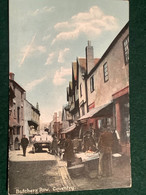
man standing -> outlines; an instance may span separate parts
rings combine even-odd
[[[67,135],[67,138],[65,142],[65,149],[64,156],[64,160],[67,161],[67,167],[70,167],[72,163],[75,159],[75,157],[73,149],[73,145],[70,135]]]
[[[112,150],[113,140],[113,136],[112,132],[108,129],[107,129],[105,130],[101,133],[98,144],[98,147],[100,152],[99,165],[99,176],[111,176],[112,174]]]
[[[21,140],[21,144],[23,151],[23,156],[26,156],[26,149],[28,145],[29,142],[25,135],[23,135],[23,138]]]

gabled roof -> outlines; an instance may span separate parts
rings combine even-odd
[[[86,71],[86,58],[78,58],[78,62],[81,68],[84,68]]]
[[[84,71],[86,70],[86,58],[78,58],[78,62],[83,72]],[[94,65],[96,65],[100,59],[101,58],[94,58]]]
[[[25,90],[15,81],[11,79],[9,79],[9,82],[15,83],[13,84],[15,85],[21,89],[21,91],[25,92]]]
[[[100,59],[101,58],[94,58],[94,65],[96,65]]]
[[[92,76],[91,75],[96,69],[100,64],[105,57],[106,56],[107,56],[111,49],[112,49],[119,39],[123,34],[129,27],[129,22],[127,22],[127,23],[122,29],[111,43],[100,59],[98,61],[94,67],[89,73],[88,76]]]

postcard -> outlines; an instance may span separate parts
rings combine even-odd
[[[9,0],[9,57],[10,61],[9,84],[9,126],[8,177],[8,188],[9,194],[34,194],[58,192],[93,190],[119,188],[131,188],[131,183],[130,130],[129,95],[129,1],[99,0],[90,1],[84,0],[73,1],[65,0]]]

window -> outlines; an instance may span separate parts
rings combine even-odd
[[[92,93],[94,90],[94,75],[92,75],[90,79],[90,92]]]
[[[108,69],[107,64],[106,62],[103,66],[104,80],[104,82],[107,82],[109,80]]]
[[[123,43],[124,55],[125,60],[125,64],[127,64],[129,61],[129,36],[128,36],[124,39]]]
[[[16,118],[16,111],[14,107],[14,118]]]
[[[80,85],[80,97],[82,97],[82,82]]]
[[[19,124],[20,121],[20,107],[17,107],[17,120]]]

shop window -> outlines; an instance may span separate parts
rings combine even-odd
[[[92,75],[90,79],[90,92],[92,93],[94,90],[94,75]]]
[[[107,82],[109,80],[108,67],[106,62],[103,66],[104,80],[104,82]]]
[[[124,54],[125,64],[128,64],[129,62],[129,36],[128,36],[124,39],[123,44]]]

